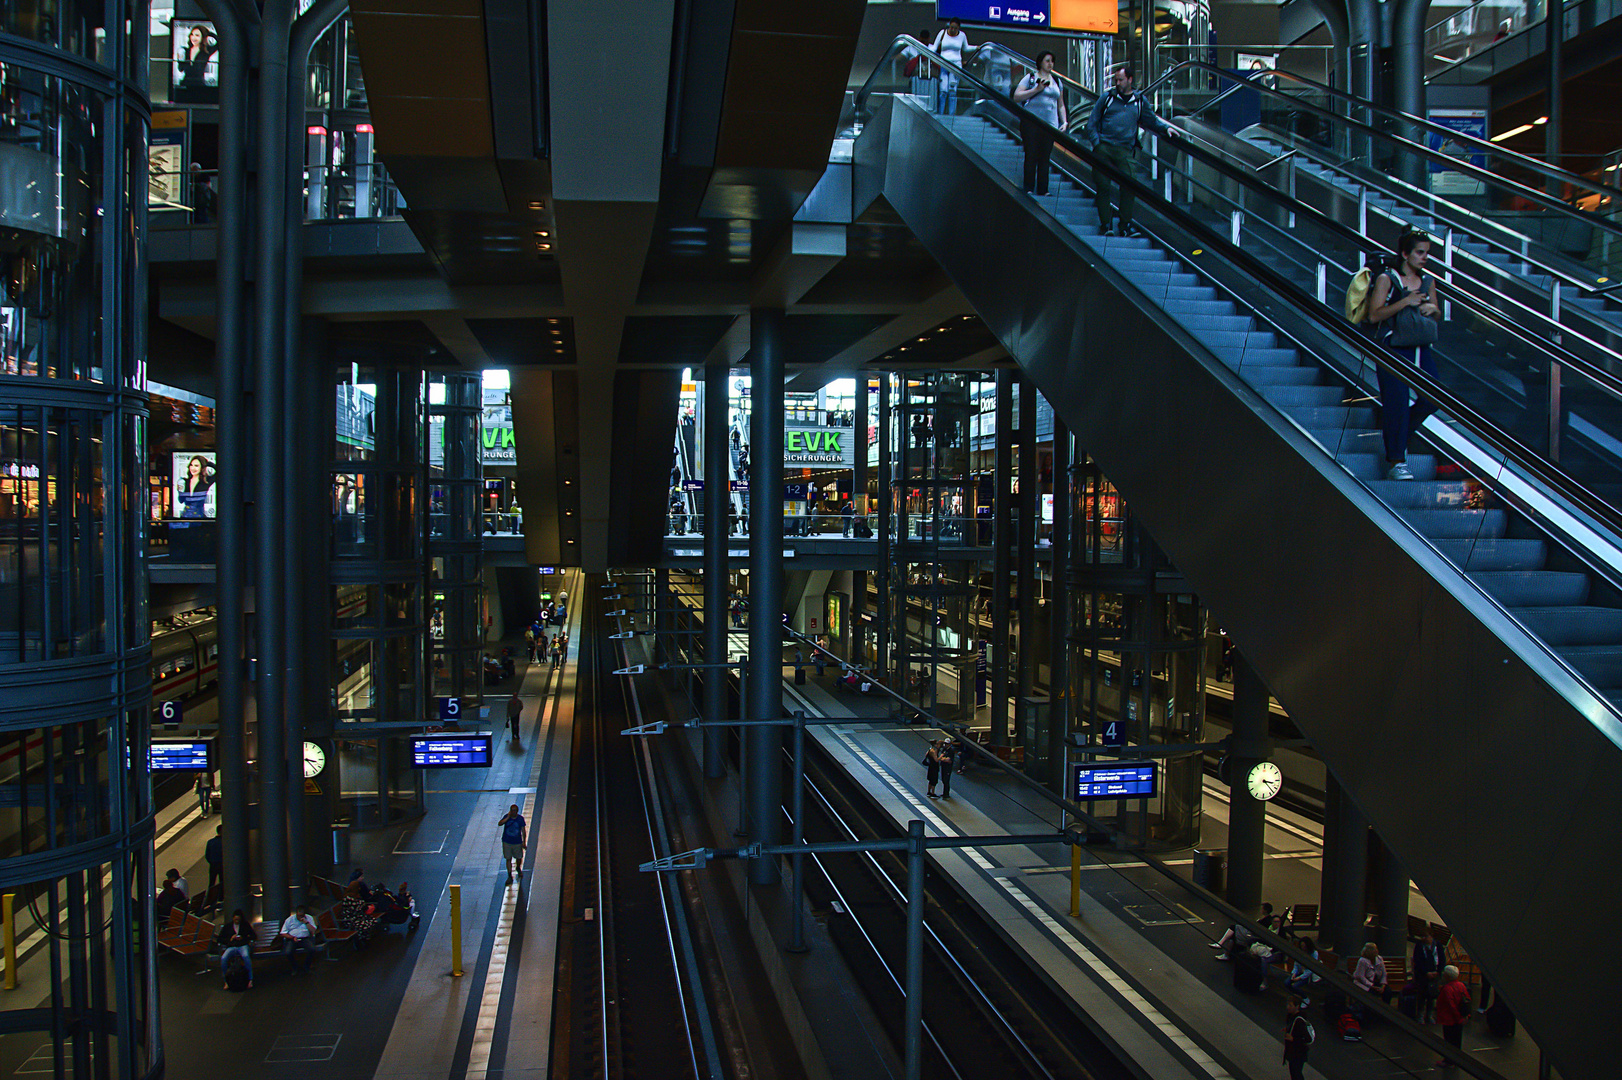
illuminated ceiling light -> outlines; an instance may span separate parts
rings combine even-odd
[[[1457,61],[1453,58],[1447,57],[1440,54],[1433,54],[1433,59],[1448,64],[1454,63]]]
[[[551,245],[548,243],[542,243],[538,245],[541,250],[545,251],[550,249]]]
[[[529,208],[533,210],[540,210],[544,208],[544,203],[540,201],[531,201],[529,204]]]
[[[539,230],[534,233],[538,237],[545,238],[549,237],[549,232],[545,230]]]
[[[1534,125],[1530,124],[1523,124],[1519,126],[1491,137],[1490,141],[1496,143],[1526,132],[1533,130]]]
[[[1547,116],[1543,116],[1533,121],[1534,125],[1543,125],[1547,124],[1549,118]]]
[[[374,133],[374,125],[367,123],[357,125],[356,130],[357,133]]]

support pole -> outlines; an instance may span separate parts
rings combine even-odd
[[[1563,111],[1564,60],[1563,55],[1564,29],[1564,0],[1547,0],[1545,47],[1547,78],[1546,94],[1545,155],[1550,168],[1561,168]],[[1565,198],[1560,181],[1550,178],[1548,193],[1556,198]]]
[[[222,807],[222,906],[225,911],[250,908],[247,753],[245,743],[245,588],[249,563],[245,500],[247,411],[244,400],[245,375],[249,368],[243,290],[247,275],[246,145],[250,71],[246,33],[234,7],[223,0],[203,0],[203,7],[214,23],[219,44],[220,78],[219,176],[216,277],[217,471],[217,571],[220,774]]]
[[[1321,923],[1334,951],[1343,957],[1356,955],[1365,941],[1368,826],[1362,814],[1341,787],[1338,799],[1338,826],[1335,839],[1334,878],[1325,877],[1323,889],[1334,893],[1334,923]]]
[[[891,451],[892,442],[891,377],[888,372],[880,376],[878,399],[878,427],[879,547],[877,563],[878,582],[877,649],[873,670],[882,678],[888,675],[890,654],[890,584],[892,573],[893,486]]]
[[[1258,911],[1262,902],[1266,803],[1252,797],[1248,789],[1248,777],[1252,767],[1269,757],[1268,716],[1268,690],[1244,654],[1238,653],[1234,663],[1233,726],[1233,747],[1229,758],[1230,814],[1227,891],[1226,898],[1230,904],[1249,915]]]
[[[1068,578],[1072,500],[1069,483],[1072,456],[1071,437],[1068,428],[1055,412],[1053,438],[1053,488],[1054,519],[1051,542],[1049,621],[1049,724],[1047,735],[1048,780],[1050,788],[1056,795],[1065,792],[1065,741],[1070,727],[1070,707],[1068,623]]]
[[[864,520],[870,509],[868,501],[869,405],[868,376],[860,373],[856,380],[855,435],[855,457],[852,499],[858,521]],[[858,570],[853,573],[852,605],[848,623],[849,644],[843,655],[866,665],[871,662],[865,653],[868,620],[865,616],[867,604],[867,570]],[[865,648],[859,649],[858,642]]]
[[[782,715],[782,645],[784,517],[783,510],[784,373],[782,343],[785,317],[782,309],[751,310],[751,556],[750,653],[755,661],[750,680],[749,717],[774,718]],[[780,832],[782,732],[777,728],[762,728],[749,733],[747,781],[751,840],[763,844],[777,844]],[[750,863],[750,882],[759,885],[776,884],[780,879],[778,863],[771,859],[757,859]]]
[[[1011,484],[1012,458],[1011,430],[1013,422],[1012,397],[1013,371],[1000,368],[996,373],[995,391],[993,580],[991,601],[992,613],[992,674],[990,690],[990,736],[993,747],[1008,744],[1009,636],[1009,608],[1007,584],[1010,577],[1009,551],[1012,544]]]
[[[452,966],[451,975],[459,978],[464,974],[462,964],[461,905],[461,884],[450,884],[449,890],[451,929]]]
[[[5,970],[4,989],[8,991],[17,989],[18,980],[14,909],[15,893],[7,892],[0,899],[0,925],[3,925],[3,945]]]
[[[704,662],[721,663],[728,661],[727,593],[729,470],[729,369],[724,363],[706,367],[704,383],[704,519],[705,523],[703,583],[704,591]],[[728,671],[719,668],[705,672],[704,721],[717,726],[726,720]],[[704,777],[714,780],[724,775],[722,744],[724,734],[719,727],[708,727],[702,733]]]
[[[1021,377],[1019,385],[1019,490],[1018,505],[1019,643],[1017,673],[1017,697],[1024,709],[1026,701],[1034,696],[1036,664],[1036,603],[1039,586],[1037,579],[1036,550],[1040,487],[1038,475],[1036,436],[1038,391],[1030,378]],[[1013,742],[1022,744],[1026,739],[1017,720]]]
[[[1410,893],[1408,872],[1392,850],[1381,840],[1378,847],[1382,856],[1378,869],[1377,888],[1379,911],[1377,942],[1382,956],[1401,957],[1407,946],[1407,921]]]
[[[266,0],[260,30],[257,179],[258,249],[255,294],[257,462],[254,507],[256,547],[255,619],[257,654],[257,714],[261,842],[264,918],[279,922],[289,913],[287,810],[289,765],[287,738],[286,664],[285,569],[280,558],[286,509],[282,486],[283,366],[285,362],[285,203],[281,182],[289,165],[285,141],[277,136],[287,121],[288,53],[293,12],[291,0]]]
[[[1081,848],[1080,844],[1071,844],[1071,887],[1069,916],[1074,917],[1080,917]]]
[[[669,570],[661,567],[654,570],[653,594],[649,600],[654,614],[655,637],[654,657],[661,662],[670,661],[674,655],[672,648],[674,636],[672,601],[670,587]]]
[[[906,933],[904,1049],[906,1080],[921,1080],[922,1029],[924,886],[925,853],[924,840],[924,822],[914,819],[909,822],[907,927]]]
[[[790,945],[787,951],[794,953],[808,952],[805,936],[804,856],[800,849],[804,843],[804,790],[805,746],[804,742],[806,713],[798,709],[794,713],[793,738],[793,790],[791,794],[792,842],[796,850],[792,857],[792,895],[793,913]]]

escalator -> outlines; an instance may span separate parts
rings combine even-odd
[[[1224,625],[1354,799],[1565,1076],[1606,1075],[1612,1052],[1547,950],[1547,911],[1622,887],[1608,843],[1622,785],[1622,517],[1615,508],[1619,459],[1599,460],[1592,476],[1574,477],[1548,449],[1571,423],[1572,410],[1523,390],[1486,413],[1452,384],[1409,373],[1409,381],[1443,408],[1420,432],[1415,481],[1385,481],[1373,371],[1403,363],[1338,316],[1339,291],[1352,270],[1335,253],[1373,250],[1378,244],[1201,145],[1151,145],[1149,178],[1138,184],[1142,238],[1101,237],[1089,187],[1093,160],[1087,148],[1061,135],[1050,196],[1022,194],[1015,105],[971,69],[958,74],[975,101],[965,116],[939,117],[906,91],[901,38],[854,101],[856,214],[883,199],[938,261]],[[1500,333],[1552,378],[1578,371],[1596,405],[1584,422],[1607,439],[1621,389],[1601,367],[1493,311],[1488,298],[1460,291],[1469,334]],[[1622,951],[1601,941],[1600,971]],[[1516,436],[1542,427],[1543,445]]]

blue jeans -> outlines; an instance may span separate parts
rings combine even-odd
[[[955,115],[958,79],[955,74],[943,72],[938,76],[937,107],[936,111],[941,115]]]
[[[241,957],[246,968],[250,983],[253,977],[251,950],[248,946],[236,946],[224,949],[221,955],[221,968],[222,972],[227,970],[229,958],[234,954]]]
[[[1395,373],[1380,367],[1377,372],[1384,432],[1385,456],[1387,461],[1393,463],[1405,461],[1407,444],[1410,434],[1421,425],[1426,418],[1436,411],[1437,406],[1422,395],[1410,404],[1411,387]],[[1394,349],[1396,353],[1416,362],[1419,368],[1433,379],[1438,376],[1430,345],[1415,349]]]

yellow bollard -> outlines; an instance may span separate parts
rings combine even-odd
[[[15,893],[6,893],[0,900],[0,922],[3,922],[3,946],[5,967],[4,990],[14,990],[17,986],[17,961],[15,937],[14,903]]]
[[[1081,848],[1079,844],[1072,844],[1070,913],[1070,917],[1079,917],[1080,913]]]
[[[462,886],[458,884],[449,885],[452,941],[452,977],[461,977],[464,973],[462,967],[460,896]]]

